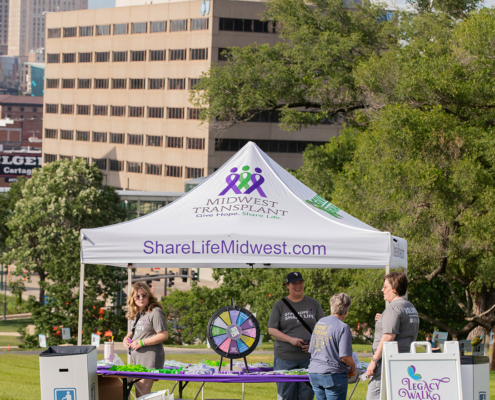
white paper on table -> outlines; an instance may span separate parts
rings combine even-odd
[[[95,334],[92,334],[91,337],[91,345],[96,347],[99,348],[100,344],[100,336]]]

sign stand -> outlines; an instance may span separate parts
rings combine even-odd
[[[453,400],[463,400],[461,376],[459,342],[446,341],[443,353],[432,353],[430,342],[412,342],[410,353],[399,353],[397,342],[385,342],[383,348],[383,356],[381,390],[381,400],[418,399]],[[426,347],[426,353],[416,353],[416,346]]]

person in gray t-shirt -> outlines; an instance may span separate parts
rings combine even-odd
[[[308,368],[311,355],[309,353],[309,343],[311,334],[301,323],[283,301],[279,299],[272,309],[268,323],[268,333],[275,338],[274,351],[274,370],[286,370],[304,368]],[[304,279],[298,271],[287,274],[286,283],[289,293],[286,299],[312,330],[318,320],[325,316],[318,301],[310,297],[304,295]],[[278,400],[312,400],[314,396],[313,391],[306,383],[277,383],[277,392]]]
[[[124,339],[123,344],[130,351],[134,365],[139,364],[149,369],[158,369],[163,368],[165,357],[163,346],[163,342],[168,339],[167,319],[160,304],[146,283],[142,282],[138,282],[132,285],[130,296],[127,301],[129,308],[128,319],[132,320],[131,327],[132,331],[128,333]],[[153,383],[152,379],[143,379],[136,383],[141,395],[150,394]]]
[[[310,380],[317,400],[346,400],[348,384],[348,373],[354,373],[355,365],[352,355],[352,336],[349,326],[343,322],[346,317],[351,304],[351,299],[346,293],[340,293],[333,296],[330,301],[332,315],[320,319],[316,325],[311,340],[310,348],[311,360],[308,370]]]
[[[373,351],[373,357],[367,369],[366,375],[372,377],[368,387],[367,400],[379,400],[381,397],[380,387],[381,379],[382,351],[384,342],[398,341],[398,348],[400,353],[409,352],[411,343],[416,340],[419,328],[419,317],[414,305],[405,298],[408,283],[405,274],[398,272],[393,272],[386,275],[384,279],[383,289],[384,299],[389,303],[383,314],[377,314],[375,318],[376,323],[375,328],[375,339],[372,347]]]

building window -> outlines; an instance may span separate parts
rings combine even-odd
[[[94,89],[108,89],[109,87],[109,79],[94,79]]]
[[[113,62],[126,62],[127,60],[127,51],[123,51],[115,52],[114,50],[113,55]]]
[[[20,120],[24,120],[24,115],[20,115]]]
[[[168,108],[168,118],[171,119],[183,119],[184,117],[184,108]]]
[[[85,26],[79,28],[79,35],[80,37],[84,37],[93,36],[93,26]]]
[[[158,164],[146,164],[146,174],[155,175],[162,175],[162,165]]]
[[[105,159],[97,159],[93,158],[92,160],[95,165],[101,170],[106,170],[107,168],[107,160]]]
[[[112,89],[126,89],[127,85],[127,79],[123,78],[125,79],[112,79]]]
[[[65,89],[74,89],[75,87],[75,79],[62,79],[62,88]]]
[[[67,160],[72,161],[73,157],[72,156],[60,155],[60,160]]]
[[[187,29],[187,20],[172,20],[171,22],[170,20],[171,26],[171,27],[170,31],[173,32],[182,31],[186,31]]]
[[[184,90],[185,88],[185,79],[181,78],[172,78],[174,79],[169,79],[169,89],[172,90]]]
[[[110,52],[96,52],[96,62],[109,62],[110,56]]]
[[[151,30],[150,28],[151,33],[164,32],[166,31],[167,24],[166,21],[154,21],[152,22],[151,23]]]
[[[97,36],[101,36],[110,35],[110,25],[97,25],[96,28],[96,34]]]
[[[134,79],[130,78],[130,89],[145,89],[145,80],[143,79]]]
[[[73,140],[73,131],[71,130],[62,130],[60,131],[61,135],[61,140]]]
[[[57,159],[57,155],[49,154],[45,153],[44,156],[44,162],[46,163],[55,162]]]
[[[187,179],[191,179],[203,177],[203,168],[192,168],[186,167],[186,177]]]
[[[161,147],[162,145],[162,136],[151,135],[147,135],[147,146],[154,147]]]
[[[84,53],[79,53],[79,63],[88,63],[92,62],[92,52],[88,52]]]
[[[189,81],[189,88],[190,90],[195,89],[195,87],[199,82],[200,79],[198,78],[190,78]]]
[[[76,61],[76,53],[63,53],[63,63],[75,63]]]
[[[157,90],[164,89],[164,79],[154,79],[150,78],[148,81],[148,89],[153,90]]]
[[[172,148],[183,148],[183,138],[181,137],[173,137],[167,136],[167,146],[165,147]]]
[[[129,112],[128,116],[131,117],[136,117],[140,118],[144,117],[144,107],[139,107],[129,106]]]
[[[93,115],[96,116],[107,116],[108,114],[108,106],[106,105],[94,105],[93,108]]]
[[[110,133],[110,143],[119,144],[124,144],[125,138],[124,134],[120,133]]]
[[[58,137],[58,133],[57,129],[45,129],[45,138],[53,139],[57,139]]]
[[[37,108],[35,106],[33,109],[33,112],[37,112]]]
[[[76,140],[79,141],[89,141],[89,132],[87,131],[76,131]]]
[[[57,114],[58,112],[58,104],[46,104],[46,113],[49,114]]]
[[[124,24],[114,24],[114,28],[113,33],[115,35],[127,34],[128,32],[128,24],[126,23],[122,23]]]
[[[90,106],[88,105],[77,105],[77,114],[80,115],[90,115]]]
[[[169,177],[182,177],[182,167],[180,166],[168,166],[167,164],[166,169],[166,173],[165,175]]]
[[[149,53],[149,61],[165,61],[165,50],[150,50]]]
[[[58,88],[59,86],[59,79],[46,79],[46,87],[49,89]]]
[[[163,118],[164,116],[164,108],[162,107],[148,107],[148,118]]]
[[[197,30],[208,30],[209,22],[208,23],[209,19],[207,18],[201,18],[199,19],[192,19],[191,22],[191,29],[192,31]]]
[[[146,51],[144,50],[140,51],[131,51],[131,61],[146,61]]]
[[[74,110],[74,106],[72,105],[66,105],[62,104],[61,107],[61,114],[73,114]]]
[[[276,33],[276,27],[275,23],[271,23],[271,30],[268,22],[264,21],[247,19],[220,18],[219,25],[219,30],[224,31],[256,32],[263,33]]]
[[[109,167],[110,171],[123,171],[124,169],[124,161],[114,160],[110,159]]]
[[[71,27],[67,28],[63,28],[63,30],[64,38],[71,37],[77,37],[77,28],[75,27]]]
[[[107,133],[105,132],[93,132],[93,142],[102,143],[106,143],[107,141]]]
[[[47,63],[59,63],[60,61],[60,54],[47,54]]]
[[[218,51],[218,61],[228,61],[230,58],[229,49],[227,48],[219,48]]]
[[[48,39],[55,38],[60,38],[61,36],[61,28],[54,28],[52,29],[48,29]]]
[[[91,89],[91,79],[78,79],[78,88],[81,89]]]
[[[147,23],[145,22],[141,22],[143,23],[132,23],[132,32],[133,34],[137,34],[146,33],[147,31]]]
[[[199,120],[200,118],[201,109],[188,108],[188,119],[193,120]]]
[[[208,58],[208,49],[206,48],[204,49],[190,49],[191,54],[190,59],[191,60],[207,60]]]
[[[142,171],[142,163],[138,162],[127,162],[127,172],[132,173],[141,173]]]
[[[171,61],[182,60],[186,60],[186,50],[184,49],[177,49],[173,50],[170,50],[169,60]]]
[[[141,134],[128,134],[128,145],[143,145],[143,135]]]
[[[117,116],[121,117],[124,116],[125,118],[125,111],[126,107],[124,106],[111,106],[111,116]]]
[[[203,138],[187,138],[187,149],[204,150],[205,146],[205,139]]]

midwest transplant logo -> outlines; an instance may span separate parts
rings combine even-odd
[[[406,369],[410,378],[403,378],[401,382],[403,387],[398,390],[398,395],[403,398],[425,400],[431,399],[432,400],[441,400],[442,398],[440,392],[439,394],[441,384],[446,384],[450,382],[450,378],[446,377],[442,378],[434,378],[429,382],[422,378],[420,374],[416,372],[416,367],[413,364]]]
[[[225,196],[229,191],[233,191],[236,194],[251,194],[256,190],[261,197],[267,197],[262,188],[261,187],[265,180],[263,176],[261,175],[262,171],[260,168],[255,168],[253,173],[249,172],[250,166],[247,165],[242,168],[242,172],[238,173],[238,168],[235,167],[230,170],[231,174],[226,177],[226,181],[227,185],[219,195],[220,196]]]

